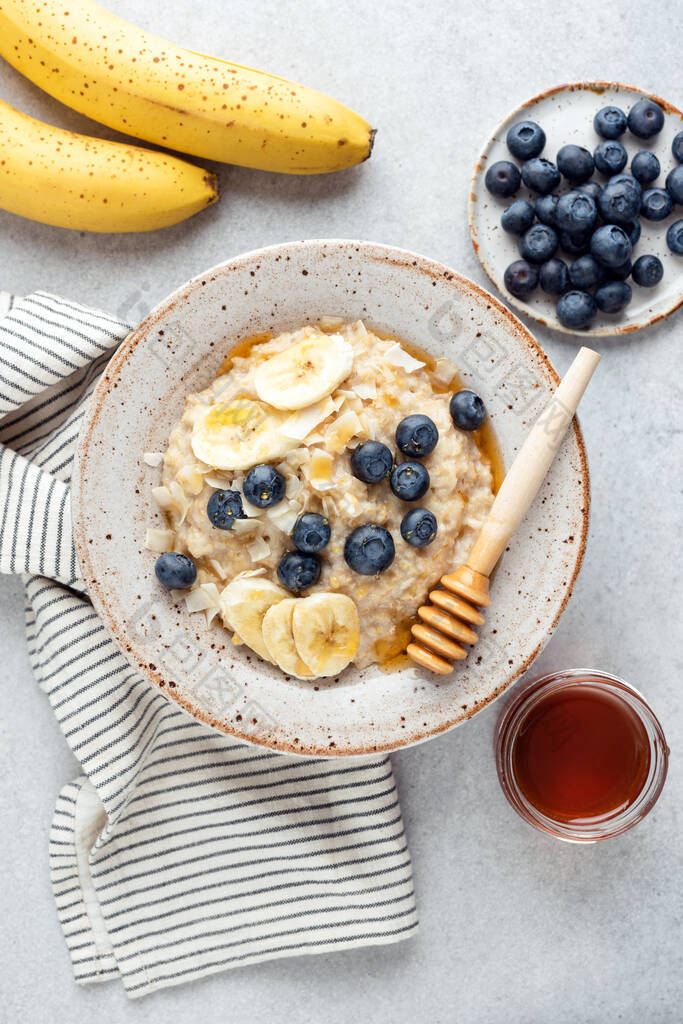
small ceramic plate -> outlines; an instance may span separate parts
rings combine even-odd
[[[511,160],[521,166],[511,155],[506,144],[507,131],[516,121],[529,119],[538,122],[548,138],[542,155],[554,162],[558,151],[564,144],[573,143],[593,151],[600,140],[593,126],[594,115],[604,106],[615,105],[627,112],[640,98],[647,97],[658,103],[665,113],[665,123],[661,132],[652,140],[638,139],[627,130],[619,140],[628,151],[628,163],[623,172],[630,172],[631,159],[639,150],[651,150],[657,155],[661,166],[660,177],[648,187],[663,187],[667,174],[676,164],[670,147],[676,134],[683,129],[683,113],[657,96],[631,86],[604,82],[583,82],[559,86],[535,97],[513,111],[497,128],[477,161],[472,179],[468,211],[470,231],[475,250],[487,275],[512,306],[543,324],[564,333],[577,334],[561,325],[556,315],[556,299],[545,294],[539,286],[527,301],[509,295],[504,284],[504,272],[509,264],[520,258],[517,237],[505,232],[500,223],[501,212],[516,198],[535,200],[536,196],[523,185],[515,196],[504,199],[491,195],[483,184],[487,167],[499,160]],[[620,335],[650,326],[673,312],[683,304],[683,257],[672,254],[666,243],[666,232],[670,224],[683,217],[683,208],[674,205],[674,211],[667,220],[656,223],[641,218],[642,234],[634,250],[635,257],[648,253],[658,256],[664,265],[664,277],[655,288],[642,288],[629,279],[633,292],[632,301],[622,313],[613,316],[599,312],[592,329],[580,332],[582,337]],[[570,191],[571,187],[563,178],[558,193]],[[604,185],[607,178],[596,171],[593,179]],[[560,253],[568,264],[573,259]]]
[[[311,684],[288,678],[243,647],[233,647],[228,631],[180,608],[154,578],[155,555],[143,547],[146,527],[162,525],[150,493],[161,472],[144,464],[143,453],[165,451],[168,434],[181,415],[186,396],[210,384],[231,345],[258,332],[291,330],[325,315],[364,319],[370,326],[456,362],[467,384],[483,397],[508,466],[557,384],[556,374],[530,333],[502,304],[478,286],[437,263],[405,251],[362,242],[310,241],[282,245],[246,254],[205,272],[163,301],[118,350],[98,384],[82,425],[73,480],[75,535],[82,571],[94,604],[126,656],[147,679],[194,716],[217,729],[281,751],[317,755],[367,754],[415,743],[465,721],[490,702],[530,665],[554,628],[570,594],[583,555],[588,519],[588,477],[583,443],[576,421],[569,431],[540,494],[499,565],[492,586],[492,604],[477,645],[449,677],[435,677],[418,668],[347,670],[338,679]]]

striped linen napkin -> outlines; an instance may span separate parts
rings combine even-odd
[[[132,998],[235,966],[273,958],[394,942],[409,937],[417,928],[411,865],[389,758],[311,759],[268,753],[214,732],[187,716],[133,670],[106,631],[87,598],[72,539],[69,480],[80,421],[100,372],[131,326],[114,317],[39,291],[24,298],[0,297],[0,571],[22,574],[25,586],[27,635],[32,668],[84,773],[60,791],[50,832],[49,861],[58,913],[78,983],[120,978]]]

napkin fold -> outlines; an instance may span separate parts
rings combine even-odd
[[[57,909],[77,982],[87,983],[120,977],[131,998],[235,966],[274,958],[394,942],[411,936],[417,927],[411,864],[389,758],[319,759],[284,756],[234,741],[190,718],[133,670],[105,629],[89,601],[73,543],[69,482],[80,423],[99,375],[132,326],[113,316],[40,291],[23,298],[0,294],[0,571],[24,577],[28,647],[32,668],[84,773],[59,792],[50,834],[49,863]]]

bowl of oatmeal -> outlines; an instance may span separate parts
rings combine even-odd
[[[504,557],[492,583],[492,606],[468,659],[439,681],[404,658],[412,618],[440,577],[465,561],[508,464],[557,383],[557,375],[525,327],[489,294],[447,268],[414,254],[369,243],[314,240],[273,247],[232,260],[191,281],[154,310],[116,353],[97,388],[81,433],[74,484],[75,540],[93,602],[132,664],[189,713],[223,732],[282,751],[339,756],[387,750],[419,741],[465,721],[502,692],[533,660],[559,619],[580,566],[587,524],[589,479],[578,424],[570,431],[538,499]],[[451,397],[465,390],[482,397],[486,413],[483,423],[451,415]]]

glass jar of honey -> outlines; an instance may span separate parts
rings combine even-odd
[[[621,679],[600,671],[575,669],[545,675],[524,685],[510,698],[497,723],[495,744],[499,781],[510,803],[527,822],[563,841],[592,842],[621,834],[639,822],[654,806],[665,782],[669,752],[660,723],[641,694]]]

